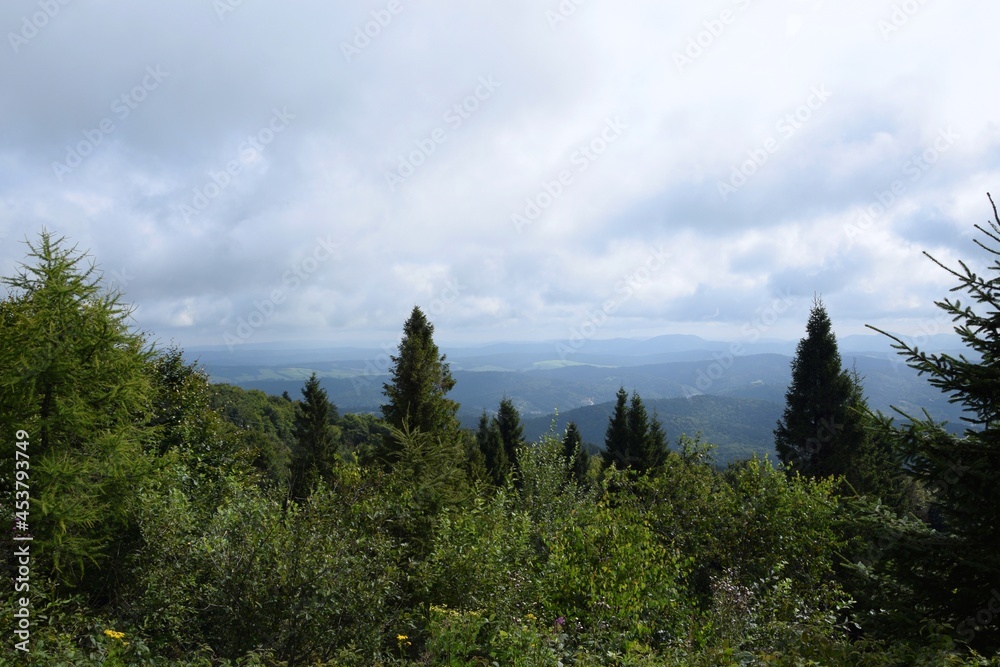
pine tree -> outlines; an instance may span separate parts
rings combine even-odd
[[[433,340],[434,327],[418,307],[414,308],[404,325],[403,337],[398,348],[398,354],[392,356],[391,381],[383,385],[383,393],[389,401],[380,408],[390,428],[403,432],[417,431],[445,441],[456,442],[460,436],[460,427],[456,415],[459,405],[445,396],[455,385],[448,365]],[[391,437],[384,440],[379,455],[386,463],[393,463],[398,459],[400,439]]]
[[[631,464],[628,395],[623,386],[616,393],[616,405],[613,413],[610,417],[605,439],[605,447],[602,455],[604,466],[607,467],[613,464],[621,468],[626,467]]]
[[[336,408],[330,403],[326,390],[322,388],[315,372],[313,373],[302,389],[303,400],[296,406],[295,428],[296,445],[292,455],[292,470],[290,486],[290,497],[299,500],[306,499],[320,480],[329,481],[337,459],[338,442],[332,422],[336,420],[337,415]]]
[[[925,251],[924,255],[959,281],[951,291],[966,293],[973,303],[963,305],[959,299],[945,298],[934,303],[957,323],[955,330],[969,350],[969,355],[929,354],[881,330],[870,327],[894,340],[894,346],[910,365],[967,411],[968,426],[959,438],[928,418],[907,417],[908,423],[898,428],[886,417],[880,423],[891,435],[908,472],[931,493],[933,530],[900,535],[882,561],[888,565],[898,564],[893,576],[907,584],[913,596],[899,606],[940,623],[952,624],[957,640],[969,643],[984,654],[1000,650],[1000,614],[996,613],[1000,575],[1000,442],[1000,258],[1000,216],[989,194],[995,220],[975,227],[986,239],[974,239],[975,244],[992,255],[993,263],[986,268],[992,277],[978,275],[960,260],[958,269],[948,268]]]
[[[106,596],[119,575],[114,571],[128,552],[123,536],[130,534],[131,508],[143,486],[154,476],[156,429],[149,427],[154,396],[150,369],[153,352],[142,335],[130,330],[130,308],[123,304],[119,293],[104,288],[98,270],[74,247],[66,247],[65,239],[43,232],[37,245],[28,244],[33,265],[22,265],[17,275],[3,281],[12,288],[10,296],[0,305],[0,432],[0,458],[11,463],[0,475],[0,496],[13,499],[14,434],[21,429],[28,435],[31,483],[30,533],[34,536],[32,555],[37,553],[36,568],[48,568],[58,582],[79,585]]]
[[[512,400],[506,397],[501,400],[497,414],[493,418],[493,426],[499,434],[505,456],[510,466],[516,470],[518,458],[518,451],[523,444],[523,426],[520,419],[520,415]]]
[[[498,486],[502,485],[510,469],[510,464],[505,452],[503,442],[499,431],[484,409],[480,417],[476,437],[476,441],[484,459],[485,467],[493,483]]]
[[[563,455],[567,462],[570,477],[577,485],[582,486],[586,485],[588,481],[588,473],[590,462],[589,454],[584,447],[582,437],[575,422],[569,421],[563,440]]]
[[[823,477],[846,473],[853,457],[861,451],[865,437],[860,413],[852,409],[858,392],[851,375],[844,370],[830,319],[821,300],[817,298],[814,302],[807,325],[807,335],[799,343],[792,364],[792,381],[786,393],[786,406],[774,432],[777,452],[781,461],[790,469],[812,477]]]

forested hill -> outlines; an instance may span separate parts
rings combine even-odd
[[[646,407],[651,414],[655,411],[670,441],[674,443],[681,434],[694,437],[700,433],[703,440],[715,446],[713,457],[716,463],[723,466],[733,461],[749,458],[755,454],[774,459],[774,445],[773,430],[783,407],[773,401],[705,395],[698,395],[687,398],[672,398],[646,401]],[[614,401],[597,405],[583,407],[549,416],[524,419],[524,435],[530,441],[538,441],[555,423],[555,432],[560,434],[564,432],[569,421],[576,423],[585,443],[589,444],[592,452],[603,444],[609,420],[614,410]]]
[[[661,337],[656,345],[647,341],[590,341],[588,363],[563,364],[551,358],[553,347],[543,343],[496,346],[459,350],[449,353],[456,385],[449,395],[460,404],[459,417],[465,427],[473,428],[483,410],[493,411],[502,398],[509,397],[526,419],[531,438],[548,430],[555,412],[560,414],[559,429],[571,418],[579,424],[585,442],[601,445],[615,393],[619,387],[637,391],[659,412],[669,438],[701,432],[718,447],[720,459],[752,451],[773,453],[772,430],[783,405],[790,377],[791,356],[768,352],[733,357],[731,363],[713,358],[721,344],[690,337]],[[198,351],[188,355],[203,364],[211,379],[276,395],[286,392],[296,397],[309,375],[315,371],[330,398],[343,412],[378,412],[383,401],[382,386],[387,380],[376,350],[352,349],[302,351],[237,349],[233,352]],[[923,409],[961,429],[960,411],[940,392],[890,352],[874,349],[885,343],[878,337],[853,337],[854,348],[873,350],[843,353],[844,366],[859,371],[870,407],[890,414],[893,406],[918,415]],[[650,359],[666,356],[689,358],[650,364]],[[779,349],[779,343],[769,343],[761,349]],[[939,346],[950,342],[942,337]]]

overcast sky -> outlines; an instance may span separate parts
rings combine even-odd
[[[716,339],[801,337],[813,293],[821,293],[839,334],[859,333],[867,322],[908,335],[945,331],[933,305],[955,282],[920,254],[925,250],[947,263],[987,263],[972,243],[973,226],[993,216],[985,193],[1000,195],[1000,52],[995,46],[1000,4],[864,0],[725,0],[707,3],[587,0],[385,1],[365,2],[6,0],[0,6],[0,273],[9,277],[43,227],[80,244],[135,305],[136,327],[183,346],[311,340],[336,345],[393,341],[414,304],[425,309],[443,343],[693,333]]]

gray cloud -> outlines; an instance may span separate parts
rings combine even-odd
[[[443,340],[559,337],[610,299],[618,306],[596,334],[600,337],[680,332],[735,336],[781,293],[800,299],[770,331],[798,337],[813,292],[822,292],[837,325],[850,332],[867,322],[901,329],[931,316],[949,281],[932,275],[919,251],[928,249],[952,258],[972,256],[971,226],[989,216],[985,193],[1000,179],[1000,134],[982,72],[995,70],[999,56],[980,47],[1000,9],[977,8],[976,15],[929,4],[893,30],[882,24],[890,8],[861,2],[731,3],[736,18],[720,35],[702,35],[721,10],[643,2],[627,6],[586,2],[564,17],[557,2],[461,3],[367,2],[348,7],[312,0],[286,4],[179,2],[157,6],[144,3],[13,0],[0,7],[5,44],[0,49],[0,249],[0,269],[8,276],[25,249],[17,242],[47,227],[90,249],[108,276],[137,305],[138,326],[182,344],[219,343],[247,321],[251,339],[344,342],[392,339],[414,303],[427,307]],[[661,267],[643,274],[651,247],[670,252]],[[321,238],[338,249],[319,262]],[[934,163],[914,166],[938,142]],[[694,39],[696,58],[678,67]],[[942,151],[941,132],[958,136]]]

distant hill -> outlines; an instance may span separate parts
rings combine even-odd
[[[655,409],[672,447],[681,435],[695,436],[700,432],[703,440],[717,446],[714,454],[716,462],[721,465],[756,454],[774,459],[773,430],[782,410],[782,406],[770,401],[706,395],[644,401],[651,416]],[[602,447],[609,419],[614,409],[614,401],[559,413],[555,421],[555,432],[561,436],[570,420],[576,423],[585,442],[598,448]],[[533,442],[550,430],[553,420],[551,416],[524,419],[525,436]]]
[[[474,427],[482,410],[494,411],[503,397],[510,397],[530,427],[532,439],[549,429],[553,413],[559,411],[560,431],[572,414],[589,442],[600,445],[617,388],[638,391],[651,410],[657,407],[670,439],[700,431],[720,449],[720,460],[755,451],[769,453],[773,443],[771,432],[783,406],[795,343],[762,340],[736,349],[732,344],[706,340],[693,336],[663,336],[642,341],[625,339],[587,341],[579,351],[560,359],[555,342],[509,343],[445,350],[457,384],[449,396],[461,404],[459,416],[465,426]],[[313,371],[342,412],[377,412],[384,399],[382,389],[390,362],[386,351],[361,348],[278,349],[268,346],[252,348],[190,350],[187,355],[203,365],[214,381],[298,397],[305,381]],[[893,405],[918,416],[924,407],[937,419],[950,421],[952,430],[961,429],[960,410],[922,377],[904,364],[881,336],[848,336],[841,352],[845,366],[860,372],[871,408],[889,413]],[[931,337],[930,349],[956,346],[954,336]]]

